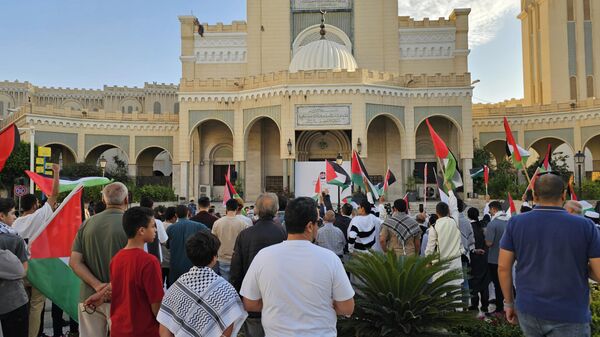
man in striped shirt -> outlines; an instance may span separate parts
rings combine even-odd
[[[381,249],[377,243],[377,237],[378,239],[381,224],[380,220],[371,213],[371,204],[366,200],[361,201],[357,210],[358,214],[351,221],[348,232],[348,248],[350,253],[359,252],[364,252],[370,249],[379,250]]]

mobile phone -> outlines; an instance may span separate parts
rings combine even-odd
[[[419,204],[419,213],[423,213],[424,211],[424,206],[423,204]]]

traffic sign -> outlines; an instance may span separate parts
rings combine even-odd
[[[27,190],[26,186],[22,185],[15,185],[14,188],[14,193],[16,197],[22,197],[26,195],[27,194]]]

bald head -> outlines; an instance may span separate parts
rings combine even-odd
[[[328,210],[325,214],[323,218],[323,221],[329,223],[331,223],[335,221],[335,214],[332,210]]]
[[[279,208],[278,197],[273,193],[262,193],[258,198],[255,205],[259,218],[272,218],[276,215]]]
[[[103,199],[104,203],[108,206],[122,206],[127,204],[128,189],[123,183],[119,182],[115,182],[110,184],[106,185],[102,191]]]
[[[560,176],[553,174],[545,174],[537,178],[534,187],[534,197],[538,199],[538,203],[543,202],[555,203],[561,201],[565,191],[565,185],[563,180]]]
[[[573,200],[569,200],[565,203],[564,207],[567,212],[571,214],[580,216],[583,215],[583,211],[582,206],[578,201]]]

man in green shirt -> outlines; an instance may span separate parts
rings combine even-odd
[[[122,226],[122,219],[128,203],[128,189],[124,184],[118,182],[107,185],[102,191],[103,201],[107,206],[106,210],[90,218],[83,224],[78,232],[73,244],[69,265],[82,281],[80,292],[80,310],[79,314],[80,334],[87,337],[107,337],[110,326],[110,303],[105,303],[96,307],[85,307],[83,304],[86,299],[95,293],[105,291],[110,282],[109,275],[110,262],[113,256],[127,244],[127,237]]]

